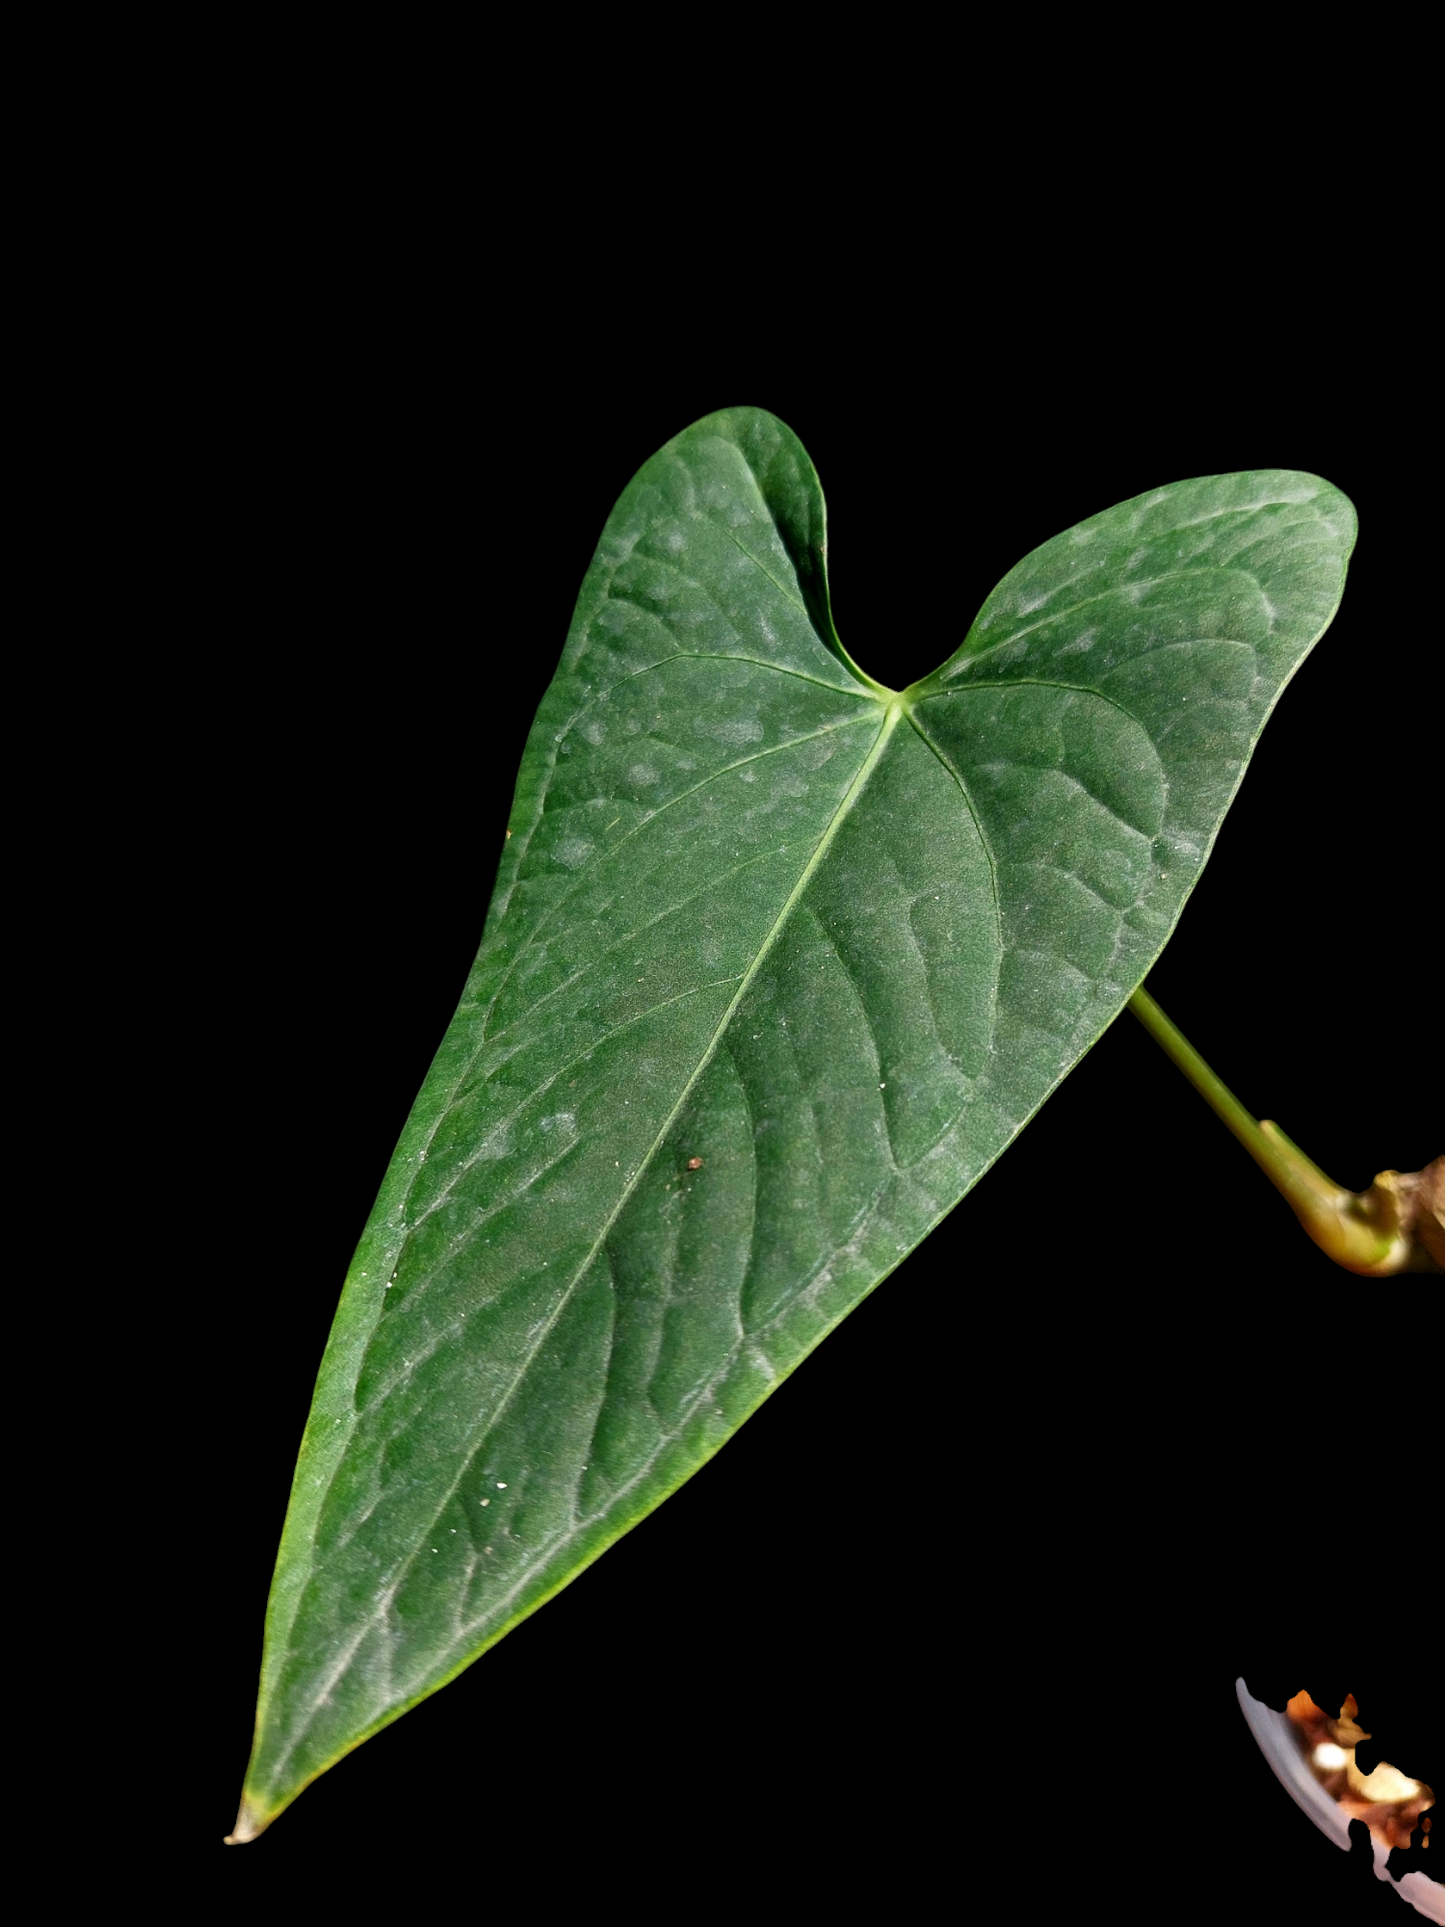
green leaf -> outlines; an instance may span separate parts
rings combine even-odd
[[[406,1127],[346,1281],[300,1456],[268,1616],[257,1735],[235,1839],[251,1838],[336,1759],[463,1669],[678,1487],[961,1198],[1121,1009],[1174,928],[1273,702],[1337,607],[1355,527],[1349,502],[1317,477],[1277,471],[1198,479],[1135,498],[1042,545],[1003,580],[948,663],[899,695],[855,669],[829,617],[822,491],[791,431],[761,410],[734,410],[699,421],[644,465],[609,518],[527,747],[484,939],[462,1000]],[[896,504],[897,621],[906,622],[918,538]]]

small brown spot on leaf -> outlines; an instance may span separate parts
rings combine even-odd
[[[700,1157],[694,1157],[687,1161],[686,1168],[692,1172],[701,1168],[704,1160]]]

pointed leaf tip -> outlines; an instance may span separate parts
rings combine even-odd
[[[272,1815],[262,1813],[253,1807],[247,1797],[243,1796],[232,1833],[224,1837],[224,1845],[246,1844],[258,1837],[269,1825]]]

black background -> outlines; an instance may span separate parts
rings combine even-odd
[[[1352,1187],[1439,1154],[1438,955],[1426,930],[1438,876],[1438,630],[1418,591],[1437,512],[1412,441],[1419,359],[1406,336],[1388,360],[1298,298],[1242,325],[1225,303],[1183,322],[1120,297],[1084,330],[1012,272],[975,287],[905,274],[885,235],[848,286],[789,280],[770,259],[633,258],[600,228],[574,273],[531,280],[529,257],[481,223],[413,225],[393,211],[381,234],[357,216],[258,238],[224,321],[205,319],[165,500],[190,549],[157,619],[187,645],[144,848],[174,935],[155,964],[154,1033],[179,1062],[170,1152],[193,1207],[155,1303],[157,1455],[140,1537],[166,1546],[166,1594],[140,1636],[168,1685],[141,1706],[145,1819],[114,1852],[202,1913],[442,1887],[465,1861],[480,1906],[520,1890],[545,1914],[599,1889],[646,1917],[705,1898],[803,1900],[836,1879],[904,1918],[986,1893],[989,1920],[1062,1921],[1101,1897],[1117,1919],[1405,1919],[1365,1862],[1331,1847],[1277,1787],[1235,1708],[1236,1676],[1277,1705],[1303,1685],[1331,1711],[1349,1690],[1390,1761],[1441,1785],[1437,1591],[1426,1577],[1439,1407],[1428,1358],[1439,1280],[1354,1281],[1315,1252],[1263,1178],[1125,1014],[973,1193],[690,1485],[471,1671],[327,1774],[255,1845],[224,1851],[247,1751],[266,1589],[309,1392],[347,1259],[478,942],[521,748],[603,520],[632,471],[675,431],[720,405],[768,406],[802,437],[827,491],[836,621],[860,664],[896,688],[950,654],[990,586],[1032,546],[1110,503],[1180,477],[1275,464],[1322,473],[1355,500],[1362,531],[1340,616],[1282,699],[1151,988],[1238,1094]]]

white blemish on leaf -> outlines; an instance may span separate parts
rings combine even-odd
[[[763,724],[755,718],[736,718],[721,723],[703,724],[699,726],[701,733],[709,734],[726,743],[740,745],[760,741],[765,734]]]

